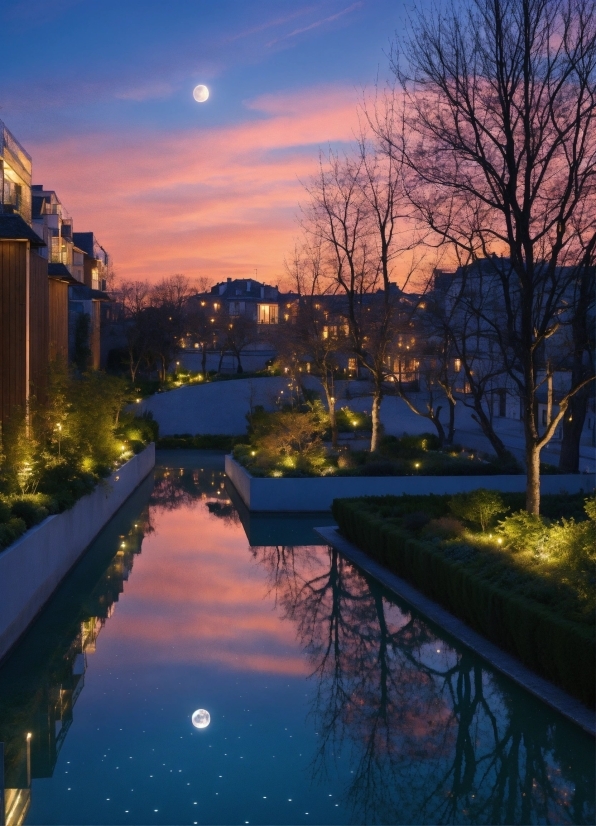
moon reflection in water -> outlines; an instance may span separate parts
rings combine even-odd
[[[192,723],[196,728],[201,729],[208,727],[210,723],[210,716],[209,712],[204,709],[197,709],[192,715]]]

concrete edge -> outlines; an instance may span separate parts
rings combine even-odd
[[[65,579],[108,523],[153,471],[155,466],[155,444],[152,442],[117,469],[109,477],[100,480],[93,490],[75,502],[71,508],[58,514],[52,514],[40,523],[31,528],[0,553],[0,557],[14,556],[18,560],[24,546],[34,541],[50,543],[54,540],[45,535],[54,522],[59,522],[62,517],[71,518],[74,511],[84,503],[103,494],[104,498],[109,498],[114,482],[118,481],[123,468],[132,463],[140,464],[140,457],[147,456],[148,462],[146,469],[140,468],[136,483],[126,492],[124,496],[87,535],[78,549],[69,554],[65,564],[50,572],[51,576],[39,584],[36,591],[28,595],[22,612],[7,625],[0,626],[0,665],[6,660]]]
[[[426,617],[441,627],[451,636],[488,662],[492,666],[592,736],[596,738],[596,719],[594,713],[582,703],[546,679],[536,674],[514,657],[501,649],[405,581],[374,560],[339,533],[337,528],[321,527],[313,529],[335,548]]]

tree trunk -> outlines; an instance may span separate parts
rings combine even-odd
[[[447,397],[449,408],[449,418],[448,433],[446,439],[446,445],[452,445],[454,440],[455,420],[455,401],[451,398]]]
[[[371,452],[375,452],[378,448],[381,434],[380,410],[382,399],[382,391],[380,387],[375,387],[371,413],[372,417]]]
[[[526,437],[526,461],[527,471],[526,494],[526,510],[532,514],[539,515],[540,511],[540,450],[535,444],[533,439],[528,435]]]
[[[499,458],[504,459],[508,458],[510,454],[502,441],[497,435],[492,426],[480,402],[474,399],[474,407],[475,413],[472,417],[481,427],[484,434],[489,441],[495,452]]]
[[[335,400],[329,402],[329,412],[331,429],[331,433],[332,447],[336,448],[338,441],[338,434],[336,414],[335,407]]]
[[[587,385],[570,399],[568,408],[562,422],[563,432],[559,463],[559,470],[568,473],[576,473],[580,471],[580,442],[586,416],[591,386]]]
[[[243,369],[241,362],[240,352],[236,352],[237,364],[237,374],[241,374],[244,372]]]
[[[222,349],[220,353],[220,357],[218,367],[218,373],[221,373],[221,371],[224,355],[224,350]]]
[[[445,441],[445,432],[442,424],[440,420],[440,412],[442,408],[441,406],[438,406],[435,413],[431,409],[429,412],[429,417],[431,421],[436,428],[439,441],[439,449],[443,448]]]
[[[206,368],[207,355],[206,348],[206,343],[203,343],[202,348],[202,374],[205,379],[207,375]]]

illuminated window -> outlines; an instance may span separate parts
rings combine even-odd
[[[456,372],[459,372],[461,368],[461,360],[459,359],[455,359],[454,363],[454,367]]]
[[[259,324],[278,324],[278,308],[276,304],[259,304],[257,308],[257,318]]]

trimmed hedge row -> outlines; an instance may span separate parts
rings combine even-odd
[[[595,706],[595,671],[596,653],[594,628],[557,617],[544,607],[518,594],[513,594],[470,571],[465,562],[459,562],[446,558],[440,549],[427,542],[414,538],[409,532],[370,512],[364,499],[336,499],[331,510],[343,535],[379,562],[411,583],[500,647],[515,655],[527,666],[560,686],[590,706]]]
[[[156,440],[156,449],[202,449],[223,450],[227,452],[231,452],[233,446],[246,439],[246,436],[231,436],[224,434],[198,434],[194,436],[187,434],[165,436]]]

